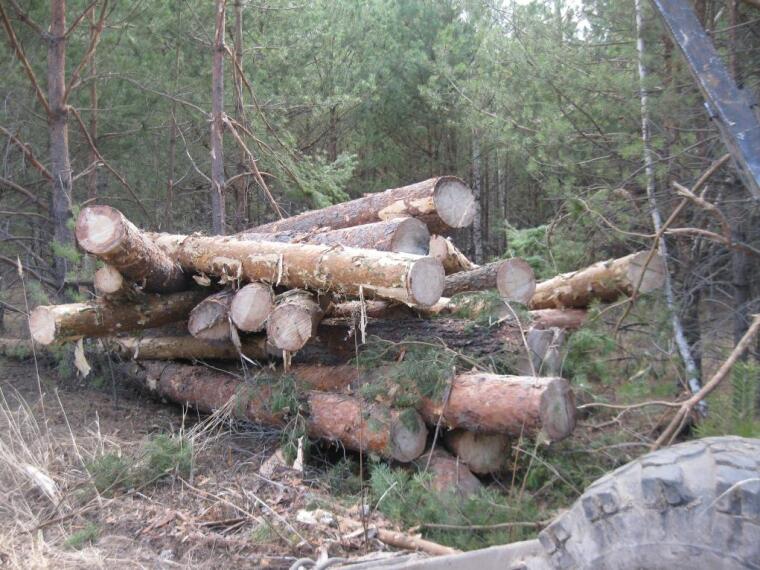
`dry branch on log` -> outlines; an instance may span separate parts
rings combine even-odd
[[[538,284],[530,303],[530,309],[569,308],[585,308],[594,300],[606,302],[614,301],[622,295],[630,295],[641,279],[638,293],[647,293],[662,287],[665,277],[665,269],[661,257],[657,254],[643,269],[650,252],[638,252],[625,257],[596,263],[584,269],[560,275]]]
[[[316,228],[341,229],[401,217],[414,217],[422,220],[433,232],[442,233],[452,228],[468,227],[474,219],[474,200],[472,192],[458,177],[444,176],[423,181],[403,187],[366,195],[358,199],[317,210],[308,211],[292,217],[262,225],[251,229],[256,232],[264,232],[295,231],[308,232]]]
[[[308,232],[294,230],[275,232],[265,232],[247,231],[236,234],[237,239],[253,241],[274,241],[284,243],[302,243],[360,248],[428,256],[430,235],[426,225],[418,219],[406,217],[335,230],[313,229]]]
[[[160,326],[185,319],[192,308],[209,293],[195,290],[167,295],[145,295],[133,304],[110,303],[104,300],[88,302],[36,307],[31,314],[29,322],[30,331],[34,340],[44,345],[87,337],[97,337],[108,336],[118,333]]]
[[[190,282],[180,267],[155,245],[152,241],[130,222],[117,210],[108,206],[92,206],[83,209],[78,217],[76,227],[76,235],[79,245],[88,252],[112,266],[124,276],[148,292],[165,293],[187,289]]]
[[[409,409],[401,412],[376,404],[368,404],[350,395],[308,391],[303,400],[303,416],[308,434],[313,437],[339,442],[348,449],[373,453],[402,462],[409,462],[422,455],[426,441],[427,430],[419,416]],[[243,382],[228,374],[203,367],[160,362],[148,362],[143,369],[132,367],[129,374],[144,388],[176,403],[191,406],[203,412],[211,412],[229,406],[233,415],[259,423],[283,428],[300,411],[292,409],[278,409],[274,404],[275,393],[280,387],[270,382]]]

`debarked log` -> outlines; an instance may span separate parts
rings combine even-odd
[[[247,241],[226,237],[166,236],[157,236],[155,243],[185,270],[220,277],[228,280],[239,279],[264,282],[285,287],[326,291],[353,296],[377,296],[415,305],[430,306],[439,299],[444,285],[444,272],[440,262],[432,258],[406,254],[318,245]]]
[[[307,232],[295,230],[272,232],[246,231],[236,234],[236,238],[253,241],[273,241],[287,243],[303,243],[360,248],[419,255],[428,255],[430,238],[430,234],[426,224],[415,218],[408,217],[394,219],[334,230],[324,228],[314,229]]]
[[[96,337],[109,336],[119,333],[160,326],[186,319],[191,309],[210,292],[202,290],[195,290],[165,295],[143,295],[135,302],[128,304],[110,303],[105,300],[57,305],[39,306],[32,311],[29,323],[30,330],[34,340],[44,345],[87,337]]]
[[[649,252],[639,252],[621,258],[599,262],[578,271],[562,274],[538,284],[529,305],[531,309],[566,308],[587,308],[593,301],[612,302],[624,295],[631,296],[636,286],[641,295],[663,287],[666,269],[661,256],[655,255],[645,267]]]
[[[451,175],[430,179],[406,186],[366,195],[360,198],[321,209],[308,211],[288,218],[251,228],[251,231],[260,232],[298,231],[308,232],[316,228],[329,228],[334,230],[402,217],[415,217],[427,224],[431,232],[443,233],[453,228],[467,227],[473,222],[475,212],[473,191],[460,179]]]
[[[188,288],[192,282],[177,264],[158,248],[152,240],[125,218],[121,212],[109,206],[100,205],[83,208],[78,217],[75,232],[79,245],[86,251],[94,255],[114,268],[126,278],[147,292],[164,293],[180,291]]]
[[[533,297],[536,286],[536,282],[533,270],[528,263],[518,257],[491,263],[472,269],[448,275],[445,280],[445,284],[442,296],[450,297],[458,293],[496,289],[504,300],[512,302],[527,303]]]
[[[349,449],[373,453],[402,462],[410,462],[423,453],[428,431],[418,414],[412,410],[397,411],[377,404],[370,404],[350,395],[319,392],[311,390],[300,396],[302,408],[300,412],[305,420],[306,430],[311,437],[337,442]],[[131,367],[131,377],[136,379],[141,386],[162,397],[183,405],[189,405],[203,412],[212,412],[228,406],[234,416],[258,423],[284,428],[300,410],[280,409],[275,405],[275,392],[281,388],[270,381],[244,382],[228,374],[203,367],[161,362],[147,362],[142,371],[135,366]]]

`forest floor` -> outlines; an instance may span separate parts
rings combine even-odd
[[[58,370],[49,363],[40,363],[39,380],[33,360],[0,359],[0,480],[6,497],[0,503],[0,567],[24,568],[137,567],[143,568],[214,567],[242,564],[248,567],[288,568],[297,558],[326,555],[359,557],[388,547],[347,529],[298,522],[298,511],[321,508],[358,520],[361,505],[378,501],[368,488],[377,481],[357,475],[357,459],[326,448],[314,448],[303,471],[293,470],[279,460],[280,433],[248,424],[196,417],[175,406],[162,404],[120,385],[95,387],[81,380],[60,381]],[[391,521],[373,507],[369,523],[404,530],[419,516],[433,522],[453,520],[452,509],[460,511],[453,521],[483,522],[473,513],[486,507],[497,512],[485,521],[519,521],[518,528],[495,533],[459,533],[453,537],[440,532],[430,538],[467,548],[527,538],[540,527],[520,529],[521,524],[539,522],[574,500],[587,482],[644,451],[642,443],[621,443],[616,435],[596,433],[582,427],[573,437],[573,443],[544,456],[534,447],[528,449],[517,479],[511,474],[489,481],[489,492],[468,507],[432,502],[392,470],[375,468],[388,478],[386,489],[407,485],[404,491],[422,512],[399,514]],[[132,472],[129,482],[119,480],[119,470]],[[181,445],[192,447],[185,458]],[[557,485],[564,490],[558,493],[550,490]],[[180,442],[180,450],[169,442]]]

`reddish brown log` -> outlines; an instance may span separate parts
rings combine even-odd
[[[533,296],[536,285],[534,273],[529,264],[520,258],[513,258],[484,265],[471,270],[453,274],[446,277],[445,286],[443,292],[443,297],[450,297],[458,293],[473,291],[483,291],[496,288],[502,298],[511,302],[527,303]]]
[[[451,391],[445,409],[442,402],[424,400],[420,412],[428,423],[435,424],[440,416],[444,425],[451,428],[463,428],[472,432],[501,433],[517,436],[543,431],[551,441],[561,440],[571,434],[575,426],[575,406],[574,395],[566,380],[559,378],[540,378],[498,375],[473,372],[458,375],[452,383]]]
[[[316,228],[339,229],[401,217],[413,217],[421,219],[433,232],[442,233],[452,228],[468,227],[474,219],[474,207],[472,191],[458,177],[444,176],[427,180],[403,187],[366,195],[362,198],[321,209],[309,211],[286,219],[262,225],[250,230],[257,232],[301,231],[308,232]]]
[[[554,327],[569,330],[578,330],[584,323],[587,316],[586,310],[580,309],[538,309],[538,310],[529,311],[532,319],[531,326],[536,329],[545,329]]]
[[[261,232],[247,231],[236,234],[236,238],[252,241],[273,241],[287,243],[304,243],[359,248],[422,255],[428,255],[430,234],[426,225],[418,219],[406,217],[334,230],[321,228],[307,232],[295,230],[275,232]]]
[[[376,404],[368,404],[348,395],[308,391],[303,401],[307,430],[310,436],[339,442],[348,449],[373,453],[408,463],[423,453],[428,431],[418,415],[411,411],[398,412]],[[229,405],[233,414],[255,422],[283,428],[289,420],[285,411],[278,411],[272,407],[274,384],[265,382],[245,383],[225,373],[221,373],[205,367],[158,362],[147,362],[144,374],[132,373],[142,386],[162,397],[184,405],[189,405],[203,412],[211,412]]]
[[[440,262],[431,258],[398,253],[305,244],[244,241],[228,237],[160,236],[154,241],[186,271],[203,273],[229,279],[242,279],[265,282],[288,287],[326,291],[353,296],[377,296],[415,305],[431,306],[439,299],[443,288],[444,272]]]
[[[228,289],[208,296],[195,306],[190,313],[188,321],[188,330],[192,336],[201,339],[217,341],[223,341],[231,338],[230,327],[230,307],[235,292]]]
[[[432,235],[429,241],[429,255],[442,262],[446,275],[477,269],[478,265],[469,260],[452,242],[450,238],[446,238],[442,236]]]
[[[313,294],[303,291],[288,291],[278,298],[275,307],[269,316],[266,324],[267,336],[271,344],[278,349],[293,352],[299,350],[311,339],[316,335],[318,325],[324,315],[323,309],[317,302]]]
[[[444,435],[444,441],[446,446],[456,458],[473,473],[483,475],[501,472],[507,468],[511,447],[509,436],[501,434],[494,434],[476,433],[464,430],[451,430]]]
[[[143,295],[138,302],[130,305],[97,301],[37,307],[31,314],[29,324],[33,339],[44,345],[87,337],[97,337],[108,336],[118,333],[160,326],[185,319],[190,311],[209,292],[203,291],[189,291],[168,295]]]
[[[274,307],[274,294],[270,285],[262,283],[251,283],[239,289],[233,298],[230,308],[230,316],[235,326],[240,330],[246,332],[257,332],[263,330],[267,320]]]
[[[585,308],[595,300],[606,302],[614,301],[623,295],[631,295],[635,287],[641,282],[638,292],[644,294],[662,287],[665,279],[666,269],[660,255],[655,255],[646,268],[644,266],[650,252],[638,252],[622,258],[599,262],[584,269],[560,275],[538,284],[530,303],[530,309],[567,308]]]
[[[435,449],[434,451],[426,453],[419,458],[416,462],[420,469],[431,475],[431,488],[440,493],[448,493],[455,492],[460,495],[465,496],[473,495],[483,488],[482,484],[473,474],[466,464],[442,449]]]
[[[126,278],[148,292],[171,292],[188,289],[190,282],[180,267],[163,252],[146,236],[130,222],[117,210],[108,206],[92,206],[83,209],[78,217],[76,227],[76,237],[82,248],[112,266]]]

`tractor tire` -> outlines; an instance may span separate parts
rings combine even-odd
[[[593,483],[570,509],[553,521],[538,537],[545,557],[520,567],[547,567],[555,569],[604,569],[617,570],[650,569],[687,570],[710,569],[760,569],[760,440],[737,437],[712,437],[688,442],[650,453],[610,473]]]

